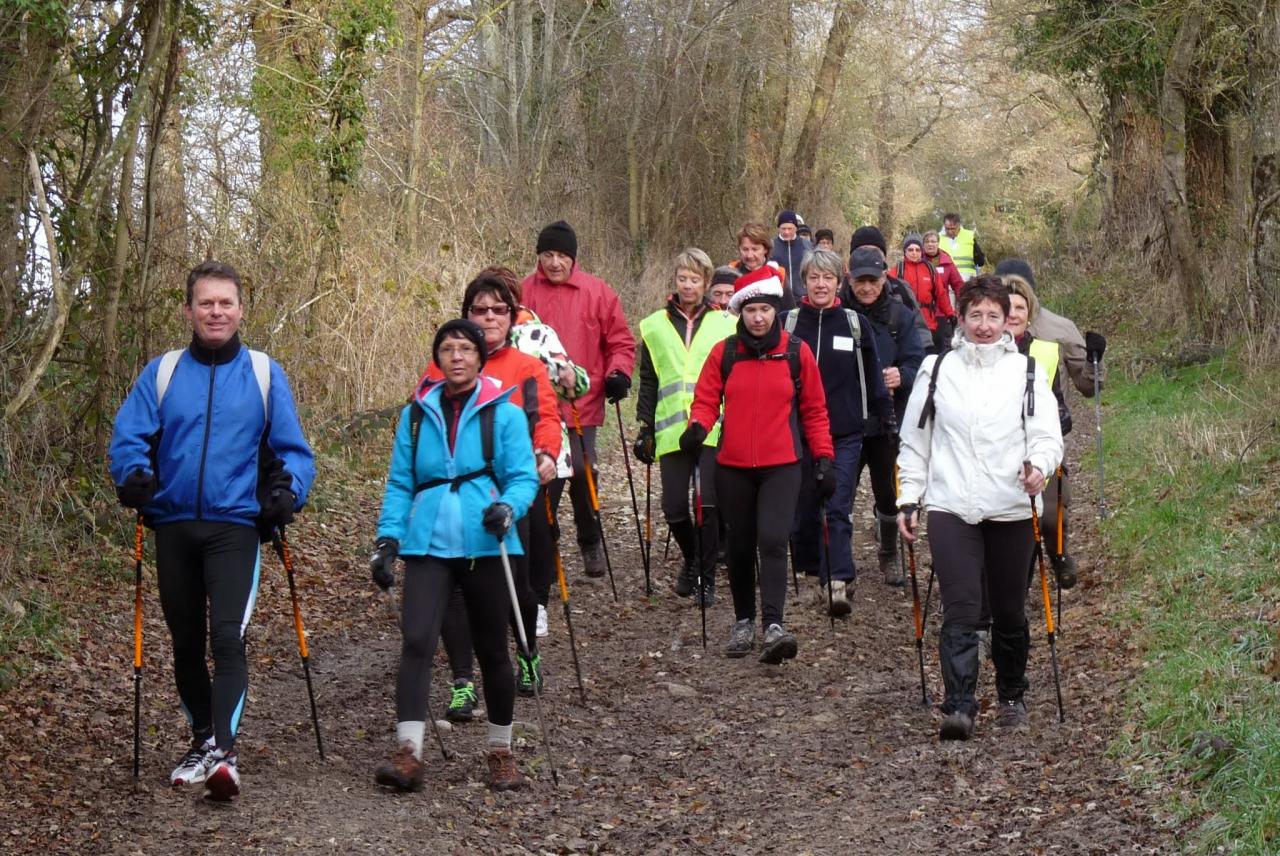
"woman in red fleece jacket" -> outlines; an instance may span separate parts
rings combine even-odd
[[[955,329],[955,311],[951,302],[945,282],[929,260],[924,257],[923,240],[919,234],[911,233],[906,236],[902,246],[904,257],[897,267],[897,275],[910,285],[918,301],[922,315],[933,339],[933,348],[928,353],[938,353],[950,347],[950,341]]]
[[[789,535],[801,483],[801,435],[812,451],[817,495],[824,501],[835,488],[832,444],[821,376],[809,346],[782,331],[777,314],[783,299],[783,287],[776,271],[766,266],[738,279],[729,309],[740,316],[736,334],[713,347],[698,379],[688,427],[681,438],[681,449],[697,451],[718,419],[722,419],[721,445],[716,459],[715,484],[721,515],[729,530],[729,578],[736,618],[726,650],[727,657],[744,657],[754,649],[756,605],[756,557],[759,552],[759,585],[764,638],[759,661],[776,665],[797,655],[797,639],[783,628]]]

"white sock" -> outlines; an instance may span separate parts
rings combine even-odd
[[[411,745],[414,756],[420,760],[422,756],[422,750],[425,725],[425,721],[402,721],[397,723],[397,744],[403,744],[407,742]]]
[[[512,736],[512,724],[508,724],[504,726],[489,722],[488,725],[487,743],[490,748],[510,748]]]

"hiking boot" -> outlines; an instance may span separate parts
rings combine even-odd
[[[541,691],[544,684],[541,669],[541,662],[540,655],[527,656],[517,651],[516,655],[518,672],[516,688],[519,695],[526,697],[531,697],[535,695],[535,685],[537,693]]]
[[[585,573],[589,577],[597,579],[606,575],[607,566],[604,549],[602,541],[597,541],[593,543],[581,545]]]
[[[535,633],[538,638],[544,638],[549,635],[548,616],[546,605],[539,604],[537,612]]]
[[[898,555],[894,553],[878,552],[879,565],[885,584],[892,587],[903,587],[906,581],[902,571]]]
[[[972,735],[974,724],[974,718],[964,711],[955,711],[945,716],[940,727],[939,736],[941,740],[968,740]]]
[[[994,721],[995,726],[1001,728],[1012,728],[1027,724],[1028,719],[1027,708],[1022,700],[1012,701],[1001,699],[998,703]]]
[[[375,773],[375,780],[378,784],[406,792],[418,790],[422,786],[424,775],[424,764],[414,755],[412,744],[406,741],[395,751],[387,761],[377,767]]]
[[[853,609],[852,604],[848,597],[849,591],[853,586],[852,582],[846,583],[842,581],[832,581],[829,609],[831,615],[835,617],[842,617],[850,615]]]
[[[1078,583],[1078,573],[1076,561],[1069,555],[1051,555],[1051,564],[1060,588],[1065,590],[1073,588]]]
[[[213,800],[224,802],[229,801],[240,793],[240,780],[237,769],[237,756],[235,752],[225,753],[220,750],[214,750],[211,754],[213,758],[213,762],[204,782],[208,797]]]
[[[785,631],[781,624],[769,624],[765,633],[759,662],[778,666],[783,660],[795,658],[797,651],[797,641],[793,635]]]
[[[715,581],[714,576],[704,575],[703,583],[700,596],[696,598],[704,608],[710,608],[714,605],[715,599]]]
[[[478,699],[473,682],[468,680],[456,680],[453,685],[451,698],[444,715],[448,721],[456,723],[467,723],[472,721],[475,709],[478,703]]]
[[[679,597],[687,597],[694,593],[696,586],[696,580],[697,574],[692,560],[685,560],[679,573],[673,585],[673,590]]]
[[[213,754],[215,748],[213,736],[193,743],[190,749],[184,754],[171,774],[171,785],[175,787],[186,785],[202,783],[206,778],[208,773],[214,762]]]
[[[753,619],[743,619],[735,622],[731,631],[730,638],[725,650],[726,656],[730,658],[740,658],[750,654],[754,646],[755,632]]]
[[[898,550],[898,534],[896,518],[883,519],[877,511],[878,531],[878,541],[879,545],[877,555],[880,569],[886,585],[900,587],[905,585],[901,559]]]
[[[517,789],[525,786],[527,781],[518,768],[510,748],[490,748],[486,755],[486,760],[489,772],[488,787],[493,790],[504,791]]]

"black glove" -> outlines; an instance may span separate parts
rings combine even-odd
[[[486,532],[501,540],[510,529],[514,521],[513,509],[508,504],[501,502],[493,502],[483,512],[482,524]]]
[[[297,497],[288,486],[281,485],[288,478],[286,473],[285,478],[273,483],[267,502],[261,509],[257,522],[260,530],[267,531],[277,527],[282,527],[292,523]]]
[[[116,486],[116,491],[119,502],[126,507],[134,509],[140,509],[151,502],[157,492],[158,486],[157,480],[153,474],[148,473],[141,469],[134,469],[125,479],[123,484]]]
[[[635,457],[638,461],[647,465],[652,465],[655,461],[655,435],[652,427],[648,425],[642,425],[638,433],[633,449]]]
[[[679,442],[681,450],[690,454],[699,454],[707,436],[707,430],[698,423],[691,422],[681,436]]]
[[[370,558],[370,568],[373,581],[383,590],[389,589],[394,583],[394,564],[399,552],[399,543],[397,539],[391,538],[380,538],[376,543],[375,549]]]
[[[631,379],[619,370],[615,370],[604,379],[604,390],[607,401],[611,404],[615,404],[626,398],[631,386]]]
[[[815,492],[820,500],[824,502],[830,499],[834,494],[836,486],[834,461],[830,458],[824,457],[815,459],[814,468]]]
[[[1102,334],[1090,331],[1085,333],[1085,343],[1087,358],[1089,362],[1101,364],[1107,343],[1105,338]]]

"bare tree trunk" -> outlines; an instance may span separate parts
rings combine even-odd
[[[1187,199],[1187,185],[1186,152],[1187,148],[1185,91],[1188,87],[1187,80],[1203,20],[1202,11],[1192,6],[1184,15],[1169,54],[1160,96],[1160,117],[1162,128],[1162,215],[1164,220],[1168,250],[1174,262],[1174,269],[1183,310],[1197,327],[1203,324],[1206,314],[1203,273],[1200,267]]]
[[[827,42],[816,77],[812,96],[796,145],[790,179],[782,195],[783,207],[794,208],[803,194],[807,197],[812,193],[812,185],[819,140],[830,113],[832,100],[857,18],[863,8],[861,3],[840,2],[835,11]]]
[[[1253,138],[1252,183],[1253,202],[1251,215],[1253,244],[1248,288],[1259,311],[1245,323],[1252,323],[1265,333],[1274,336],[1280,327],[1280,175],[1280,0],[1266,0],[1261,5],[1259,34],[1251,76]]]
[[[1103,231],[1110,246],[1126,248],[1149,257],[1157,271],[1168,272],[1168,260],[1156,247],[1161,229],[1161,128],[1158,120],[1138,105],[1138,96],[1118,89],[1109,94],[1107,112],[1109,192],[1103,216]]]
[[[888,89],[881,92],[877,104],[873,148],[873,157],[880,176],[878,190],[877,224],[889,245],[894,242],[896,223],[896,186],[894,173],[895,165],[888,141],[885,137],[891,121],[891,107]]]

